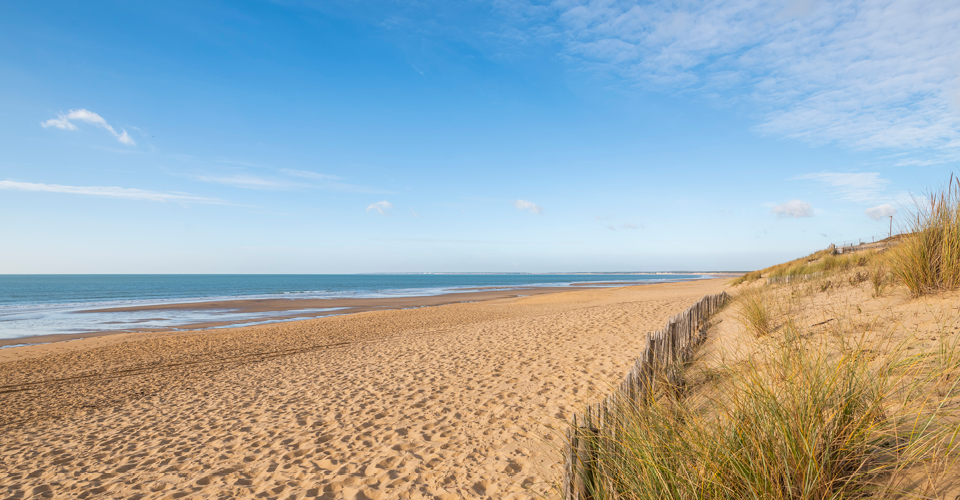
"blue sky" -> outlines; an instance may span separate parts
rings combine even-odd
[[[960,6],[956,1],[592,2],[550,2],[3,2],[0,14],[0,273],[261,273],[744,270],[759,268],[838,243],[886,235],[889,214],[905,215],[914,196],[947,180],[960,158]]]

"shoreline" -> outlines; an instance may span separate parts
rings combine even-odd
[[[488,286],[450,289],[446,294],[366,298],[285,298],[202,300],[77,310],[74,314],[139,312],[152,311],[228,311],[242,314],[275,313],[256,318],[239,318],[221,321],[202,321],[161,328],[135,328],[35,335],[0,340],[0,349],[5,350],[62,342],[136,333],[186,332],[252,326],[275,323],[286,323],[326,317],[382,310],[406,309],[538,295],[593,288],[599,289],[663,284],[663,282],[611,282],[572,283],[566,286]],[[722,279],[738,275],[726,273],[700,273],[695,276],[711,276],[707,278],[677,280],[668,283]]]
[[[75,314],[123,312],[227,310],[244,313],[278,313],[254,320],[212,321],[185,324],[174,328],[135,328],[107,331],[99,331],[59,334],[37,335],[0,340],[0,348],[6,350],[52,343],[134,333],[192,332],[233,327],[237,328],[273,323],[287,323],[331,316],[338,316],[371,311],[418,308],[458,303],[475,302],[570,291],[568,287],[533,287],[502,290],[448,293],[437,295],[379,298],[331,299],[245,299],[158,304],[82,310]],[[291,311],[301,311],[305,309],[325,309],[326,311],[308,313],[282,314]]]

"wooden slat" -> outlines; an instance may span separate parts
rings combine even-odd
[[[587,500],[591,498],[588,484],[595,477],[592,470],[594,447],[598,445],[604,428],[609,426],[608,433],[612,433],[623,419],[618,413],[624,405],[643,405],[654,395],[660,382],[665,380],[671,384],[679,384],[683,365],[693,359],[693,350],[705,340],[707,320],[721,308],[729,297],[726,292],[702,298],[685,311],[670,318],[664,328],[646,334],[646,343],[644,349],[626,375],[619,389],[599,403],[587,406],[583,415],[573,414],[571,425],[566,434],[567,442],[565,450],[563,489],[563,500]]]

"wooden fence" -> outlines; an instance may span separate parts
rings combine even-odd
[[[834,247],[833,253],[838,254],[846,254],[877,249],[884,249],[889,246],[889,242],[885,241],[878,242],[866,243],[862,242],[856,245],[853,244]]]
[[[695,349],[706,339],[706,323],[709,317],[720,309],[730,297],[724,292],[704,297],[685,311],[671,318],[663,329],[647,334],[646,347],[616,391],[601,402],[587,407],[582,415],[575,415],[566,436],[563,485],[563,500],[587,500],[591,498],[595,479],[592,468],[592,448],[596,443],[595,437],[608,423],[612,424],[618,420],[618,413],[631,405],[635,407],[644,404],[660,389],[670,389],[679,386],[683,365],[691,360]],[[610,430],[616,430],[614,424]]]

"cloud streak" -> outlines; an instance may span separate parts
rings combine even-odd
[[[278,172],[289,176],[312,180],[318,182],[317,184],[310,186],[315,188],[346,192],[373,194],[395,194],[392,192],[378,189],[365,186],[349,184],[340,182],[341,177],[335,175],[316,173],[316,172],[292,169],[282,168]]]
[[[619,225],[609,224],[600,224],[604,227],[612,231],[616,231],[620,229],[627,230],[637,230],[640,226],[634,224],[628,223],[624,223]]]
[[[849,201],[861,202],[875,200],[890,181],[880,178],[880,174],[875,172],[861,173],[849,173],[821,172],[802,175],[793,178],[793,180],[813,180],[829,187],[833,193]]]
[[[21,191],[59,193],[120,199],[162,202],[209,204],[225,205],[229,203],[220,199],[195,196],[183,193],[164,193],[139,189],[104,186],[76,186],[10,181],[0,181],[0,189]]]
[[[204,182],[217,183],[239,188],[268,190],[287,189],[297,186],[296,184],[264,178],[248,174],[235,174],[231,175],[195,175],[191,178]]]
[[[753,0],[710,0],[683,2],[628,2],[601,0],[572,0],[552,3],[511,3],[503,11],[532,38],[560,43],[562,57],[581,70],[606,74],[623,81],[627,85],[670,92],[691,91],[707,99],[753,103],[759,111],[758,132],[815,143],[836,142],[857,149],[893,148],[912,151],[900,164],[939,163],[960,157],[960,95],[957,78],[960,61],[960,5],[954,0],[908,1],[859,0],[772,2]]]
[[[53,127],[58,129],[75,131],[79,130],[73,122],[84,122],[107,130],[120,142],[127,145],[136,146],[135,142],[124,129],[119,133],[98,114],[85,109],[71,110],[68,114],[59,113],[57,118],[53,118],[40,123],[43,128]]]
[[[198,174],[189,176],[197,181],[216,183],[244,189],[269,190],[314,189],[357,193],[380,194],[394,194],[390,192],[362,186],[347,184],[337,181],[341,177],[307,171],[281,168],[274,171],[296,179],[287,179],[269,176],[265,177],[246,173],[222,174]]]
[[[339,180],[340,177],[332,175],[316,173],[316,172],[292,169],[282,168],[279,171],[284,174],[291,176],[299,177],[313,180],[326,181]]]

